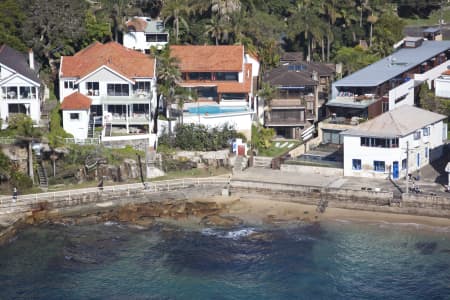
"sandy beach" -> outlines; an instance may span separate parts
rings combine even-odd
[[[224,197],[217,197],[210,200],[226,206],[230,215],[240,218],[246,222],[252,224],[258,224],[284,222],[307,221],[343,221],[379,223],[385,223],[403,225],[414,224],[427,225],[424,227],[447,227],[450,231],[450,219],[446,218],[442,218],[401,214],[346,209],[334,208],[327,208],[324,213],[320,213],[316,212],[316,206],[294,203],[274,201],[263,199],[255,199]]]

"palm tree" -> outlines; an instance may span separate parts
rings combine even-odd
[[[239,0],[211,0],[211,11],[216,14],[219,18],[227,22],[229,22],[231,18],[232,14],[233,14],[240,11],[241,7],[241,1]]]
[[[182,92],[178,85],[181,80],[181,72],[178,66],[178,60],[174,57],[170,55],[170,47],[166,47],[165,49],[160,52],[154,50],[152,51],[155,55],[157,62],[157,75],[158,85],[159,91],[163,98],[164,104],[165,109],[166,107],[166,114],[169,121],[169,134],[171,134],[171,105]],[[157,107],[159,107],[159,102],[160,98],[158,96],[158,102]],[[157,116],[154,117],[157,119]]]
[[[179,42],[180,22],[182,23],[185,28],[189,28],[188,22],[185,18],[191,11],[191,7],[188,0],[165,0],[161,13],[165,18],[165,22],[166,22],[172,19],[173,21],[173,29],[175,33],[176,44]]]
[[[126,25],[127,17],[128,16],[137,14],[141,11],[139,9],[133,6],[134,2],[133,0],[101,0],[99,7],[95,10],[95,14],[99,15],[105,15],[109,18],[114,40],[119,43],[119,35],[124,33],[127,29]]]
[[[208,22],[205,26],[205,30],[204,34],[208,36],[210,36],[215,39],[215,44],[218,45],[220,40],[228,40],[228,29],[225,23],[217,16],[213,16]]]

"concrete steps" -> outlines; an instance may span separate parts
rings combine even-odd
[[[236,172],[241,172],[248,167],[248,158],[244,156],[237,156],[234,163],[233,170],[234,174]]]
[[[254,156],[253,161],[253,167],[258,168],[271,168],[272,160],[274,158],[270,157]]]

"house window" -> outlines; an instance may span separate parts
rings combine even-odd
[[[20,94],[20,99],[35,99],[36,97],[36,87],[24,86],[19,88]]]
[[[75,84],[74,83],[76,82],[72,81],[64,81],[64,88],[67,89],[74,89]]]
[[[3,97],[5,99],[18,99],[17,87],[15,86],[11,86],[13,87],[2,87]]]
[[[107,95],[110,96],[129,96],[129,85],[127,84],[107,84]]]
[[[70,113],[70,120],[79,120],[79,113]]]
[[[423,128],[423,136],[429,136],[430,134],[430,127],[427,127]]]
[[[379,172],[384,172],[385,170],[385,162],[383,161],[374,161],[374,171]]]
[[[389,103],[387,102],[383,102],[382,105],[382,112],[390,111],[389,110]]]
[[[404,159],[402,161],[402,170],[406,170],[407,166],[407,161],[408,160]]]
[[[218,72],[216,73],[215,74],[215,80],[224,81],[238,81],[238,73],[236,72]]]
[[[416,156],[417,163],[417,167],[420,167],[421,160],[420,157],[420,153],[417,153],[417,158]]]
[[[208,72],[191,72],[187,75],[189,76],[189,80],[212,80],[212,74]]]
[[[428,158],[429,154],[429,149],[430,148],[426,147],[425,148],[424,154],[425,158]]]
[[[146,42],[166,42],[168,41],[167,34],[146,34]]]
[[[134,86],[134,90],[136,94],[149,94],[150,92],[150,87],[151,85],[149,81],[144,81],[146,82],[136,82],[136,84]]]
[[[11,114],[17,114],[21,113],[23,114],[27,114],[29,113],[29,109],[23,104],[19,104],[13,103],[15,104],[9,104],[8,107],[8,113]]]
[[[90,96],[99,96],[99,82],[86,82],[87,95]]]
[[[361,170],[361,159],[353,159],[352,162],[352,170]]]
[[[415,133],[414,131],[414,140],[419,140],[421,137],[421,132],[420,131],[416,131]]]

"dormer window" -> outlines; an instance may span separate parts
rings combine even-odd
[[[75,81],[71,80],[68,80],[64,81],[64,88],[67,89],[74,89],[75,83]]]

